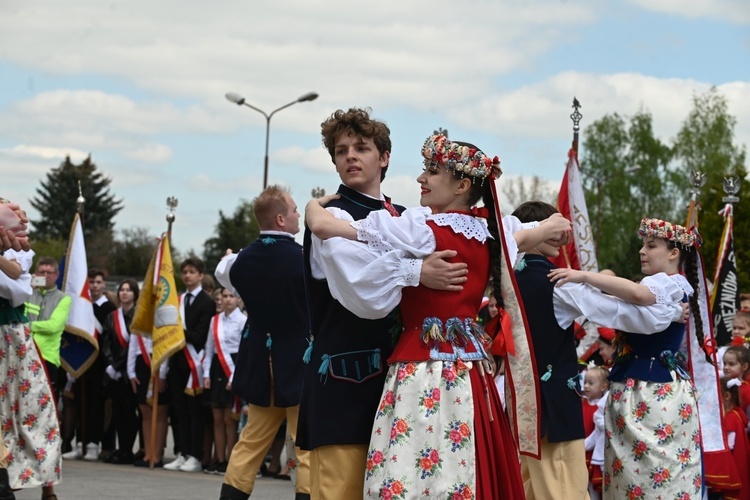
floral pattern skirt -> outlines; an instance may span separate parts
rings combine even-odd
[[[7,325],[1,325],[2,339],[0,343],[0,416],[3,441],[8,450],[8,471],[12,489],[46,486],[59,483],[61,476],[61,440],[55,405],[46,373],[27,324],[13,322]]]
[[[633,379],[612,383],[605,413],[606,442],[605,447],[604,499],[647,499],[656,498],[685,500],[701,498],[702,477],[701,450],[701,439],[695,392],[691,381],[678,378],[674,381],[662,383],[641,381]]]
[[[397,363],[390,366],[374,424],[367,459],[364,494],[365,498],[403,499],[411,498],[474,499],[524,498],[517,451],[491,375],[483,372],[470,362],[454,361],[428,361],[424,362]]]

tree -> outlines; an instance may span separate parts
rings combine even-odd
[[[723,221],[718,212],[724,206],[723,177],[737,176],[744,184],[745,189],[739,193],[740,202],[735,205],[734,237],[740,287],[743,291],[750,288],[750,249],[744,242],[750,241],[750,190],[747,186],[746,146],[734,144],[734,133],[736,118],[729,113],[726,98],[714,87],[705,93],[693,97],[693,107],[674,140],[674,154],[680,175],[687,179],[691,170],[700,171],[706,174],[706,182],[697,199],[702,208],[699,217],[699,228],[704,241],[702,249],[708,278],[713,278]],[[685,223],[686,216],[683,209],[679,222]]]
[[[260,230],[254,215],[252,203],[246,200],[241,200],[231,217],[224,216],[223,211],[219,211],[219,220],[214,229],[215,235],[204,242],[204,259],[207,271],[212,273],[218,263],[225,254],[227,247],[237,251],[246,246],[258,237]]]
[[[40,213],[40,219],[32,220],[34,237],[38,239],[55,238],[68,239],[73,219],[77,209],[76,201],[79,196],[78,182],[81,182],[81,192],[85,200],[83,226],[86,239],[97,233],[113,231],[114,225],[114,218],[122,209],[122,200],[117,200],[108,187],[112,180],[99,172],[89,156],[79,166],[72,163],[69,157],[58,167],[49,172],[36,191],[36,196],[30,200],[30,205]]]
[[[654,136],[651,114],[644,110],[640,110],[628,120],[618,114],[606,115],[586,128],[581,166],[582,181],[597,248],[597,256],[600,269],[611,268],[619,275],[627,277],[636,276],[640,271],[639,262],[635,256],[641,244],[636,231],[643,216],[672,219],[684,196],[680,183],[685,184],[670,167],[671,149]]]
[[[121,231],[122,235],[121,238],[115,240],[109,256],[109,274],[119,276],[124,276],[138,278],[144,277],[157,244],[157,240],[156,236],[149,234],[149,229],[142,227],[133,227]]]
[[[557,200],[557,192],[552,188],[544,184],[539,176],[534,176],[529,179],[521,176],[517,176],[510,179],[504,184],[502,189],[504,196],[503,202],[509,206],[504,208],[504,211],[507,207],[509,213],[526,201],[535,200],[543,201],[555,205]]]

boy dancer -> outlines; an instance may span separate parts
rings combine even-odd
[[[385,379],[385,361],[392,352],[392,330],[396,325],[394,318],[372,319],[381,317],[367,306],[375,301],[395,308],[401,300],[400,287],[393,287],[392,276],[398,274],[397,286],[416,286],[421,282],[431,288],[460,291],[466,272],[466,264],[449,264],[441,259],[455,256],[452,250],[437,252],[425,260],[404,259],[391,255],[374,263],[362,261],[356,247],[359,243],[342,239],[321,242],[306,229],[304,240],[306,284],[311,321],[310,355],[304,381],[297,438],[299,447],[310,451],[311,495],[313,499],[362,498],[367,451],[373,422]],[[323,141],[342,181],[337,192],[341,197],[327,206],[339,219],[356,220],[364,218],[373,210],[384,209],[397,217],[404,207],[394,207],[379,190],[388,167],[391,149],[390,132],[385,123],[370,118],[368,110],[352,108],[347,111],[338,110],[322,124]]]

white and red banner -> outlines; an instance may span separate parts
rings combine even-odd
[[[95,333],[97,322],[93,311],[88,282],[88,266],[82,226],[79,214],[75,215],[71,231],[66,256],[61,290],[72,298],[72,302],[61,345],[61,362],[64,369],[76,378],[83,374],[94,361],[98,354],[99,348]]]
[[[558,197],[558,209],[563,216],[571,221],[573,226],[573,242],[560,248],[560,255],[556,258],[550,260],[558,267],[567,267],[587,271],[598,272],[598,265],[594,240],[582,185],[579,166],[575,152],[572,148],[568,153],[568,161]]]

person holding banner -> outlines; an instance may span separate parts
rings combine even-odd
[[[33,341],[27,318],[23,315],[23,304],[32,294],[29,270],[34,255],[32,251],[15,252],[7,249],[0,256],[0,395],[0,420],[3,428],[1,448],[7,448],[9,454],[0,458],[6,469],[1,469],[10,488],[16,489],[42,486],[42,499],[56,499],[53,485],[59,483],[61,478],[61,439],[53,393],[43,365]],[[8,490],[3,498],[13,498],[12,493]]]
[[[129,348],[131,334],[129,330],[139,292],[138,283],[133,279],[126,279],[119,283],[117,291],[120,307],[113,310],[104,321],[102,334],[100,336],[101,356],[103,361],[104,371],[106,375],[108,394],[112,401],[112,423],[117,434],[118,444],[116,449],[105,462],[117,464],[132,464],[134,460],[133,447],[137,431],[136,398],[126,373]]]
[[[604,488],[604,498],[636,498],[648,491],[657,491],[662,498],[701,498],[702,478],[701,434],[696,393],[685,356],[680,350],[686,330],[683,303],[689,298],[697,341],[710,361],[710,346],[704,342],[703,323],[698,310],[697,294],[698,286],[697,254],[700,238],[693,230],[658,219],[643,219],[639,231],[644,243],[640,251],[641,270],[646,277],[638,284],[625,279],[572,269],[553,269],[548,278],[557,284],[553,297],[556,317],[561,326],[568,326],[580,314],[595,322],[609,325],[619,331],[615,340],[614,364],[610,376],[611,387],[605,413],[606,434]],[[685,276],[679,273],[684,267]]]
[[[128,344],[126,372],[139,409],[141,414],[141,429],[145,449],[143,458],[134,461],[134,465],[138,467],[148,467],[152,459],[155,467],[163,467],[163,454],[166,443],[167,427],[167,406],[169,402],[169,395],[166,391],[167,383],[168,363],[162,363],[159,367],[159,375],[156,381],[156,388],[160,392],[157,409],[153,408],[152,379],[152,360],[153,342],[152,338],[133,333],[129,335]],[[152,439],[152,425],[153,411],[156,411],[157,422],[155,439]],[[155,442],[154,449],[151,449],[151,442]]]
[[[219,289],[222,299],[223,311],[212,318],[202,366],[205,388],[209,393],[209,400],[212,407],[214,439],[217,463],[211,465],[207,470],[222,475],[226,473],[229,457],[238,437],[237,427],[240,411],[238,398],[230,390],[242,330],[247,320],[246,316],[238,308],[238,298],[229,289]]]

